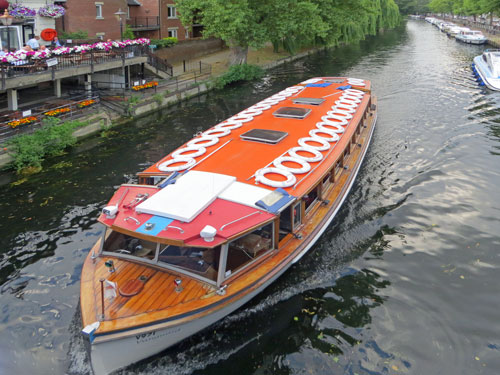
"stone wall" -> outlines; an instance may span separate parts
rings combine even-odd
[[[173,64],[180,62],[184,60],[188,61],[196,58],[200,56],[220,51],[226,47],[222,40],[213,38],[205,39],[198,38],[196,39],[192,39],[181,41],[176,45],[172,47],[159,49],[155,52],[158,57],[165,59],[170,63]]]

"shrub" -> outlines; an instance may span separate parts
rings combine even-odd
[[[80,30],[73,32],[61,32],[59,36],[61,40],[62,39],[88,39],[88,31]]]
[[[158,49],[161,48],[166,48],[174,45],[178,43],[178,39],[174,37],[166,37],[168,38],[158,39],[151,39],[151,45],[156,45]]]
[[[131,40],[136,38],[130,26],[129,25],[125,25],[125,29],[123,33],[123,38],[124,40],[131,39]]]
[[[76,141],[72,134],[73,130],[86,124],[78,121],[69,121],[62,124],[59,118],[47,118],[42,121],[43,126],[32,134],[22,135],[16,137],[6,142],[14,159],[13,165],[18,172],[29,167],[40,168],[45,156],[54,156],[59,155],[69,146],[73,145]]]
[[[227,72],[221,76],[216,79],[215,84],[216,89],[220,89],[231,83],[239,81],[247,81],[260,78],[264,75],[264,70],[260,67],[255,65],[245,64],[235,65],[231,66]]]

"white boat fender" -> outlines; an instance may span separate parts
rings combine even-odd
[[[328,142],[322,138],[318,137],[303,137],[298,140],[298,144],[303,147],[308,148],[312,148],[318,151],[324,151],[329,150],[330,146],[329,142]],[[309,144],[308,142],[313,142],[321,144],[319,145]]]
[[[290,187],[296,183],[296,177],[290,172],[283,169],[275,168],[271,167],[267,167],[258,170],[255,174],[255,180],[260,183],[273,187]],[[287,179],[284,181],[277,181],[268,179],[265,175],[269,173],[273,173],[281,175]]]
[[[166,161],[162,163],[158,166],[158,170],[165,172],[171,172],[180,171],[188,168],[192,166],[196,163],[195,159],[188,157],[177,157],[179,158],[174,158]],[[170,167],[171,164],[175,164],[178,163],[185,163],[180,165]]]
[[[341,100],[345,100],[352,101],[358,104],[361,103],[362,99],[360,97],[353,95],[347,94],[343,94],[340,98]]]
[[[334,114],[337,112],[335,111],[341,110],[346,112],[352,114],[356,112],[356,109],[351,107],[345,106],[345,107],[341,104],[340,104],[333,107],[331,113]]]
[[[304,160],[308,162],[317,162],[322,160],[323,156],[321,152],[314,148],[310,146],[305,147],[303,146],[298,146],[300,147],[295,147],[287,151],[293,157],[299,158]],[[298,152],[303,152],[312,154],[315,155],[311,157],[300,155],[302,154],[298,154]],[[323,139],[318,137],[316,138],[320,139],[325,140]]]
[[[314,129],[309,132],[309,133],[311,137],[319,137],[324,139],[328,141],[329,142],[336,142],[340,140],[340,136],[336,133],[334,131],[323,129]],[[320,134],[325,134],[328,136],[324,136]]]
[[[355,109],[359,106],[358,105],[357,103],[350,102],[343,100],[339,100],[335,101],[335,103],[336,107],[341,106],[352,109]]]
[[[203,136],[192,140],[187,143],[188,146],[198,146],[209,147],[214,145],[218,143],[219,142],[219,138],[212,136],[214,137],[208,136]]]
[[[90,324],[83,328],[81,332],[85,335],[87,335],[89,338],[90,343],[92,343],[94,340],[94,333],[99,327],[101,322],[97,321],[91,324]]]
[[[231,120],[245,123],[253,120],[253,116],[248,116],[250,115],[244,116],[246,115],[239,116],[241,115],[236,115],[234,116],[233,116],[227,121]]]
[[[283,169],[295,174],[302,174],[308,172],[311,168],[310,164],[302,159],[294,157],[288,156],[283,156],[278,158],[273,161],[273,164],[276,168]],[[285,165],[282,164],[285,162],[291,162],[295,163],[300,164],[300,168],[289,167]]]
[[[360,97],[360,98],[364,96],[366,94],[363,91],[355,89],[348,89],[344,91],[346,93]]]
[[[206,152],[206,148],[201,146],[188,146],[179,149],[171,154],[172,158],[185,157],[195,158],[202,155]],[[182,155],[187,152],[191,152],[186,155]]]

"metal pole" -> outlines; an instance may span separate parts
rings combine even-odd
[[[122,43],[123,41],[123,23],[122,16],[120,16],[120,36]]]
[[[7,26],[7,32],[8,36],[7,34],[8,40],[8,50],[9,54],[11,52],[10,37],[10,28],[11,27]]]

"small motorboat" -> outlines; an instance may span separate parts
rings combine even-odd
[[[483,35],[481,31],[473,30],[463,30],[461,31],[455,35],[455,39],[462,42],[469,44],[472,44],[479,45],[487,43],[488,39]]]
[[[450,37],[454,37],[461,32],[471,31],[470,30],[470,29],[466,27],[454,25],[452,26],[451,26],[446,30],[446,34]]]
[[[489,88],[493,90],[500,90],[500,50],[497,49],[493,50],[488,50],[484,51],[482,55],[476,56],[473,60],[472,68],[476,76],[479,83],[483,83]]]
[[[89,252],[82,269],[80,302],[84,336],[89,347],[92,367],[96,375],[106,374],[160,352],[216,322],[239,308],[263,290],[306,254],[332,221],[352,187],[367,151],[376,123],[376,98],[372,95],[371,82],[362,79],[339,77],[318,77],[285,89],[203,132],[139,174],[139,183],[121,185],[98,218],[104,229],[101,237]]]

